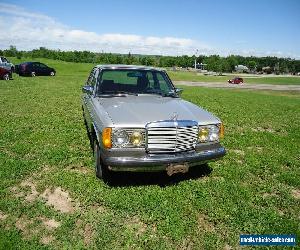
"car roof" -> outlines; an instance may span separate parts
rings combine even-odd
[[[145,70],[150,70],[163,71],[165,70],[153,67],[146,66],[140,65],[133,65],[117,64],[103,64],[101,65],[97,65],[94,67],[101,69],[128,69]]]
[[[19,64],[28,64],[35,63],[39,63],[41,62],[33,61],[29,61],[27,62],[23,62]]]

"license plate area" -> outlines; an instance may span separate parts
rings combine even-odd
[[[189,165],[186,163],[183,163],[179,164],[170,164],[166,169],[168,175],[170,176],[177,173],[187,173],[189,169]]]

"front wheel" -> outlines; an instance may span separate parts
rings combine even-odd
[[[4,80],[10,80],[10,76],[9,73],[5,73],[7,74],[4,74],[3,79]]]
[[[95,168],[96,176],[100,179],[104,179],[102,180],[107,181],[109,178],[109,171],[107,166],[102,162],[100,154],[100,150],[99,145],[97,140],[94,140],[94,152]]]
[[[51,71],[50,74],[50,76],[55,76],[55,72],[53,71]]]

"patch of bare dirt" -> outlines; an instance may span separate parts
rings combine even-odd
[[[11,193],[16,197],[18,198],[23,197],[25,196],[24,192],[19,189],[19,187],[15,186],[14,186],[10,188]]]
[[[215,229],[213,224],[208,221],[207,216],[203,215],[204,214],[199,214],[198,217],[197,221],[198,225],[198,227],[201,231],[208,232],[213,232]]]
[[[62,224],[54,219],[50,219],[42,217],[40,219],[45,227],[50,230],[52,230],[57,228]]]
[[[6,219],[8,215],[7,215],[1,211],[0,212],[0,220],[5,220]]]
[[[181,250],[189,250],[193,249],[194,242],[193,244],[193,241],[189,238],[191,237],[186,237],[183,241],[181,245],[176,248],[176,249]]]
[[[223,249],[226,250],[232,250],[233,248],[233,247],[227,244],[226,244]]]
[[[262,196],[264,198],[274,197],[278,197],[278,194],[274,192],[270,193],[263,193]]]
[[[83,220],[81,219],[79,219],[75,222],[76,230],[83,238],[85,246],[90,246],[92,244],[95,234],[95,232],[92,225],[89,223],[85,224]]]
[[[133,231],[135,231],[135,235],[138,236],[142,235],[147,229],[147,225],[143,222],[142,222],[138,216],[135,216],[130,218],[125,221],[125,226],[129,229]]]
[[[300,190],[298,189],[294,189],[292,190],[291,191],[292,197],[296,199],[300,199]]]
[[[88,246],[92,243],[95,233],[93,227],[92,228],[91,223],[90,225],[89,223],[85,225],[83,234],[84,240],[85,245]]]
[[[263,150],[263,147],[256,146],[254,147],[247,147],[248,151],[249,150],[260,152]]]
[[[233,149],[229,151],[233,151],[231,152],[235,153],[239,155],[245,155],[245,152],[243,150]]]
[[[50,235],[46,235],[48,236],[43,236],[40,241],[41,243],[45,245],[49,245],[51,243],[55,240],[54,236]]]
[[[99,204],[95,204],[91,206],[90,209],[92,211],[96,211],[100,213],[104,213],[108,211],[108,209],[104,206]]]
[[[251,128],[252,131],[257,132],[265,132],[273,133],[277,132],[273,129],[269,127],[258,127],[256,128]]]
[[[224,177],[220,176],[213,176],[209,178],[212,178],[210,179],[217,181],[221,181],[221,182],[225,180]]]
[[[70,165],[72,166],[68,166],[67,169],[71,170],[69,171],[85,174],[92,173],[93,171],[93,170],[82,165]]]
[[[30,189],[30,193],[25,196],[25,201],[30,202],[32,202],[38,197],[39,193],[38,191],[37,193],[36,186],[33,182],[29,180],[24,180],[26,181],[22,181],[20,185],[22,187],[29,187]]]
[[[31,235],[36,235],[37,233],[37,229],[31,227],[33,223],[33,221],[28,219],[26,216],[20,216],[22,217],[18,218],[15,224],[16,228],[20,230],[21,231],[24,238],[29,238],[33,236]]]
[[[199,178],[200,183],[201,182],[205,182],[203,183],[211,181],[216,181],[221,182],[225,180],[224,177],[220,176],[205,176],[201,178]]]
[[[54,209],[64,213],[72,213],[74,210],[73,203],[72,205],[72,200],[69,196],[69,193],[65,191],[64,191],[59,187],[58,187],[53,191],[49,190],[51,189],[46,189],[42,195],[41,196],[46,200],[46,204],[50,206],[54,207]]]

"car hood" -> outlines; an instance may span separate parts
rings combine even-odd
[[[220,120],[210,113],[203,109],[191,103],[178,98],[155,96],[157,95],[145,95],[133,96],[129,95],[123,97],[97,98],[96,104],[96,108],[103,109],[107,112],[115,127],[145,127],[146,124],[150,122],[164,120],[172,120],[175,114],[178,120],[192,120],[197,121],[199,125],[220,123]]]

